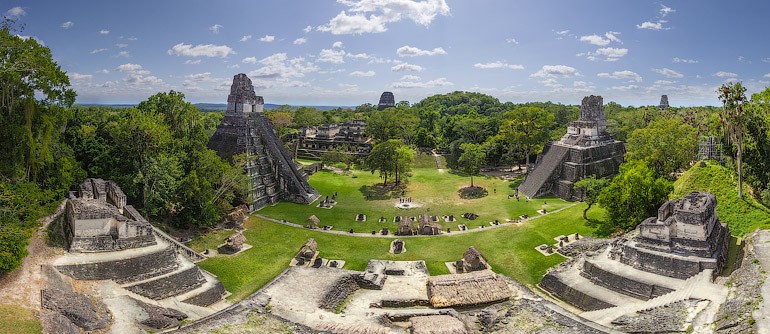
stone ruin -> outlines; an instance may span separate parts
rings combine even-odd
[[[710,300],[712,305],[719,305],[727,294],[724,286],[713,283],[713,277],[720,273],[726,260],[729,241],[729,231],[726,224],[720,223],[716,213],[716,199],[713,194],[702,192],[692,192],[685,197],[667,202],[658,211],[658,215],[642,222],[635,231],[610,241],[581,238],[558,251],[572,259],[552,269],[542,279],[539,286],[554,296],[586,312],[581,313],[581,317],[610,327],[624,316],[664,308],[690,299]]]
[[[665,95],[662,95],[660,100],[659,107],[658,105],[659,110],[666,110],[669,106],[668,96],[664,94]]]
[[[454,268],[457,273],[471,272],[474,271],[485,270],[489,268],[489,267],[483,255],[474,246],[470,246],[469,249],[464,252],[462,259],[455,262],[454,264],[455,268]]]
[[[717,199],[712,193],[692,192],[682,198],[666,202],[659,208],[657,217],[651,217],[642,222],[638,227],[639,234],[615,248],[612,255],[621,262],[638,269],[670,277],[685,279],[697,274],[705,269],[713,269],[716,274],[720,272],[726,260],[730,234],[727,225],[719,222],[716,212]]]
[[[346,154],[362,157],[368,156],[373,146],[370,138],[364,133],[367,124],[365,120],[349,120],[339,124],[334,123],[317,126],[302,127],[299,132],[298,141],[295,148],[296,156],[299,157],[313,159],[320,159],[324,152],[337,148],[346,148]]]
[[[622,163],[625,150],[623,143],[613,139],[606,129],[606,118],[603,106],[603,97],[590,95],[582,99],[579,119],[569,124],[566,134],[558,141],[547,144],[543,153],[538,157],[537,162],[533,170],[529,172],[525,180],[518,189],[522,193],[529,198],[532,198],[552,193],[565,200],[582,200],[582,193],[573,189],[574,183],[586,177],[593,175],[600,178],[617,174],[619,165]]]
[[[234,254],[239,252],[243,249],[245,245],[246,239],[242,232],[238,232],[224,239],[225,243],[221,248],[220,246],[220,252],[227,254]]]
[[[298,265],[302,265],[309,262],[313,260],[316,256],[318,252],[318,247],[317,243],[314,239],[310,238],[301,247],[299,251],[295,257],[298,263]]]
[[[383,110],[389,108],[395,107],[395,100],[394,96],[392,92],[387,92],[387,91],[382,93],[378,104],[378,110]]]
[[[408,236],[413,235],[415,234],[414,229],[414,224],[412,219],[410,218],[403,218],[398,222],[398,226],[396,231],[396,235],[403,236]]]
[[[419,216],[418,234],[423,235],[440,235],[442,227],[439,223],[433,221],[429,215],[424,215]]]
[[[79,186],[77,192],[71,192],[65,208],[65,213],[63,227],[68,250],[72,252],[99,252],[138,248],[155,245],[156,243],[152,227],[147,220],[143,218],[133,206],[126,204],[126,196],[114,182],[100,179],[89,178]]]
[[[234,76],[228,100],[228,108],[222,121],[207,145],[224,159],[231,160],[234,155],[246,153],[247,159],[246,169],[251,181],[251,202],[248,207],[252,211],[259,210],[265,206],[275,204],[282,199],[301,204],[310,204],[321,195],[307,182],[307,176],[294,160],[276,133],[271,122],[264,113],[264,101],[262,97],[255,94],[251,80],[245,74],[241,73]]]

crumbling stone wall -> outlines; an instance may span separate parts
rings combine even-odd
[[[136,257],[104,262],[91,263],[55,266],[57,270],[62,273],[79,280],[98,280],[113,279],[121,283],[125,283],[139,281],[174,271],[178,266],[176,259],[176,253],[170,246],[159,251]]]
[[[539,286],[556,297],[567,302],[568,303],[585,311],[594,311],[616,306],[588,295],[567,285],[560,280],[557,276],[552,273],[547,273],[543,278],[539,284]]]
[[[345,300],[352,293],[359,289],[359,285],[351,275],[348,275],[341,278],[331,285],[324,295],[319,303],[318,307],[324,309],[332,311],[336,310]]]
[[[186,303],[204,307],[215,303],[219,301],[224,297],[227,292],[221,282],[217,281],[216,284],[209,289],[197,295],[182,301]]]
[[[646,300],[666,294],[675,291],[665,287],[652,284],[648,284],[626,277],[617,275],[613,273],[604,270],[594,265],[589,261],[585,261],[580,275],[589,279],[594,283],[612,290],[621,293],[640,299]]]
[[[193,266],[185,270],[177,272],[171,275],[133,285],[126,287],[127,290],[152,299],[157,300],[181,294],[192,290],[200,286],[205,283],[205,279],[197,266]]]

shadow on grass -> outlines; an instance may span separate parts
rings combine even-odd
[[[359,190],[364,196],[366,200],[383,200],[400,197],[406,189],[408,185],[404,182],[397,185],[393,183],[387,185],[377,184],[372,186],[370,185],[364,185],[359,188]]]

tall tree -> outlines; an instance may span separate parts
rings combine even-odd
[[[610,183],[610,179],[606,178],[596,178],[593,174],[589,177],[585,178],[578,181],[574,184],[575,189],[583,192],[583,198],[587,206],[583,211],[583,218],[588,221],[587,214],[592,205],[597,203],[599,195],[604,188]]]
[[[464,173],[468,174],[471,179],[471,187],[474,187],[473,176],[478,175],[480,171],[480,167],[484,164],[486,157],[486,153],[483,146],[481,144],[471,143],[465,143],[460,146],[462,152],[458,160],[458,163]]]
[[[524,154],[528,166],[530,155],[540,153],[549,137],[549,132],[550,128],[554,123],[554,116],[542,108],[525,106],[517,108],[504,114],[501,126],[499,132],[502,137],[513,145],[521,148]]]
[[[672,179],[675,172],[688,167],[697,154],[698,146],[697,130],[691,126],[674,119],[665,119],[651,122],[647,127],[633,131],[626,144],[627,152],[625,156],[626,161],[642,160],[647,162],[649,167],[655,171],[657,175]]]
[[[745,94],[746,89],[740,82],[724,84],[717,91],[719,94],[718,98],[723,102],[723,112],[720,119],[728,136],[733,144],[736,145],[736,152],[738,183],[738,197],[742,199],[742,183],[743,179],[742,170],[742,152],[744,135],[749,116],[743,110],[744,103],[747,102]]]
[[[407,175],[411,163],[414,157],[414,152],[405,145],[399,139],[390,139],[374,146],[371,151],[365,162],[364,167],[372,172],[379,171],[380,177],[384,179],[383,184],[387,185],[388,176],[396,176],[396,183],[400,182],[402,177]]]

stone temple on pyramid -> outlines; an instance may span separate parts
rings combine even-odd
[[[218,155],[224,159],[231,160],[234,155],[246,153],[247,157],[246,169],[251,181],[251,197],[250,210],[254,211],[282,200],[303,204],[310,204],[319,197],[319,193],[308,183],[308,177],[294,160],[276,133],[271,122],[264,113],[264,101],[262,96],[257,96],[251,81],[245,73],[235,74],[228,99],[228,106],[224,117],[208,144],[209,148],[216,151]]]
[[[566,134],[558,141],[547,144],[543,153],[538,158],[534,169],[529,173],[519,189],[522,194],[530,198],[537,197],[551,193],[565,200],[578,200],[582,199],[582,193],[574,190],[574,183],[586,177],[594,175],[598,178],[617,174],[619,165],[623,162],[623,157],[625,150],[623,143],[613,139],[606,129],[606,118],[603,106],[603,97],[591,95],[583,98],[580,109],[580,115],[578,120],[570,123]]]

